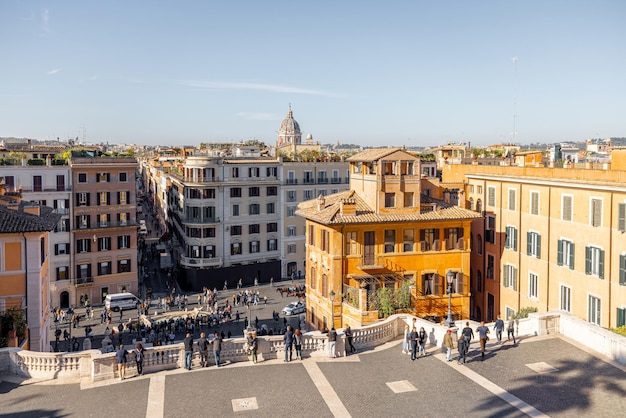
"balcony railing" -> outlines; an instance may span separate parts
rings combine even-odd
[[[92,277],[85,277],[83,278],[76,278],[75,281],[75,285],[78,286],[85,286],[93,284],[94,278]]]
[[[296,179],[286,179],[285,182],[285,184],[290,185],[294,184],[298,184],[298,180]]]
[[[181,265],[188,267],[195,267],[199,268],[208,267],[218,267],[222,266],[222,257],[206,258],[196,258],[181,256],[180,261]]]
[[[340,184],[342,180],[341,177],[332,177],[331,179],[331,183],[334,184]]]

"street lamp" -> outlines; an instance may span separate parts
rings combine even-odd
[[[331,304],[331,321],[332,325],[331,328],[334,328],[335,326],[335,321],[334,316],[335,318],[334,311],[334,305],[335,293],[332,289],[329,293],[329,297]]]
[[[448,313],[446,321],[444,322],[447,327],[450,328],[454,326],[454,321],[452,317],[451,304],[451,300],[452,284],[454,280],[455,276],[455,274],[450,270],[449,270],[446,275],[446,280],[448,285],[447,289],[448,293]]]

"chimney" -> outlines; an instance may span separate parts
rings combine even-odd
[[[320,194],[317,200],[317,206],[318,212],[325,208],[325,200],[323,195],[321,194]]]
[[[342,216],[355,216],[356,214],[356,199],[354,198],[345,198],[340,201],[340,212]]]
[[[23,211],[25,213],[34,214],[32,215],[40,216],[40,207],[38,206],[24,206]]]

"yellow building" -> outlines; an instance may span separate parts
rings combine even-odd
[[[480,214],[421,194],[422,177],[419,158],[399,148],[368,149],[348,159],[350,174],[350,190],[301,203],[296,213],[306,219],[306,246],[307,322],[318,328],[342,327],[348,325],[358,327],[371,322],[399,307],[405,307],[421,317],[434,317],[443,321],[448,311],[448,286],[451,290],[452,311],[455,318],[467,318],[469,313],[470,224]],[[384,298],[392,296],[396,302],[386,303]],[[451,282],[449,287],[445,279],[448,274]]]
[[[443,168],[443,183],[465,181],[466,185],[467,206],[480,212],[485,216],[473,223],[472,288],[472,316],[478,319],[493,320],[498,314],[509,316],[526,307],[537,308],[539,312],[554,310],[564,310],[580,318],[607,328],[626,324],[626,173],[618,163],[611,170],[532,167],[503,167],[448,165]]]
[[[50,278],[48,274],[48,263],[50,254],[48,242],[49,236],[60,216],[52,213],[52,209],[27,202],[11,203],[3,199],[0,205],[0,312],[13,308],[25,311],[28,325],[28,349],[35,351],[49,351],[50,346],[49,297]]]

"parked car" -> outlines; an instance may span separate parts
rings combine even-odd
[[[306,312],[306,307],[304,302],[292,302],[284,308],[283,307],[282,313],[285,315],[293,315]]]

